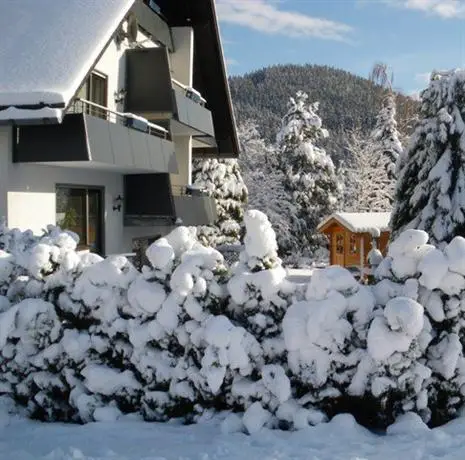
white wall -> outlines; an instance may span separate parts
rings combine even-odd
[[[173,138],[175,146],[175,153],[178,166],[178,174],[171,174],[171,181],[172,185],[181,186],[190,185],[192,182],[192,138],[189,136],[177,136]]]
[[[176,27],[171,29],[172,33],[173,43],[175,52],[170,55],[172,75],[174,79],[187,86],[192,87],[193,83],[194,38],[193,29],[190,27]]]
[[[139,237],[149,237],[168,233],[172,227],[165,226],[153,227],[123,227],[123,213],[113,210],[114,199],[119,195],[123,196],[123,174],[89,169],[83,169],[63,167],[52,167],[40,165],[12,164],[11,138],[12,128],[8,127],[0,127],[0,217],[6,217],[8,225],[12,228],[19,228],[23,230],[31,229],[37,234],[41,234],[43,228],[50,224],[56,224],[56,203],[55,188],[57,184],[78,185],[104,187],[105,254],[114,254],[132,252],[132,239]]]
[[[112,40],[98,62],[96,64],[94,69],[102,73],[108,77],[108,108],[117,111],[123,111],[124,107],[123,103],[119,104],[115,104],[114,97],[115,92],[125,88],[126,64],[125,51],[129,48],[127,40],[124,40],[118,47],[114,39]],[[139,43],[145,48],[155,47],[159,45],[148,39],[146,35],[139,31],[137,41]]]
[[[37,233],[48,224],[56,224],[56,206],[55,189],[58,184],[80,185],[104,187],[105,253],[127,252],[130,248],[122,247],[123,235],[123,228],[122,213],[112,209],[115,198],[119,195],[123,195],[123,180],[121,174],[86,169],[51,167],[38,165],[10,164],[8,183],[8,204],[7,219],[9,227],[17,227],[23,230],[30,229]]]

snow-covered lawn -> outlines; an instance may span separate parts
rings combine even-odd
[[[465,459],[465,419],[459,419],[437,429],[430,430],[411,414],[389,428],[387,435],[376,435],[357,425],[351,416],[343,414],[334,418],[331,422],[296,432],[273,431],[265,430],[253,436],[238,433],[230,434],[222,433],[220,425],[217,421],[188,426],[169,424],[147,423],[128,420],[111,423],[92,423],[85,425],[43,424],[20,419],[11,419],[3,429],[0,420],[0,460],[161,460],[165,459],[188,460],[219,460],[223,459],[272,460],[298,459],[307,460],[363,460],[374,459],[378,460],[405,459],[411,460],[430,459]]]

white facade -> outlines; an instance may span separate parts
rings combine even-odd
[[[124,196],[123,185],[124,171],[115,171],[92,168],[85,168],[49,166],[35,164],[13,163],[13,137],[14,129],[10,126],[0,126],[0,217],[5,217],[9,228],[30,229],[39,234],[49,224],[56,225],[56,185],[97,187],[103,190],[104,213],[103,248],[104,255],[131,252],[133,238],[153,236],[166,233],[169,229],[165,227],[125,227],[123,223],[123,212],[113,209],[116,198]],[[128,46],[126,41],[118,47],[113,39],[93,69],[107,76],[108,94],[108,109],[122,112],[122,105],[115,103],[115,93],[124,88],[126,63],[124,53]],[[193,34],[191,28],[178,28],[173,35],[180,42],[176,53],[171,56],[174,76],[180,79],[182,83],[188,85],[192,84],[193,60]],[[174,185],[188,185],[191,181],[192,140],[190,136],[175,136],[174,141],[179,174],[171,176]],[[138,41],[143,42],[144,47],[158,46],[139,32]],[[157,197],[146,197],[147,201]]]

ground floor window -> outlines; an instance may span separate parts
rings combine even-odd
[[[80,240],[78,248],[81,250],[87,249],[93,252],[99,253],[103,253],[103,190],[99,188],[72,186],[63,186],[61,185],[56,187],[56,219],[57,225],[64,229],[70,230],[74,232],[79,236]]]

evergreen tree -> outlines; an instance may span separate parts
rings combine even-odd
[[[238,134],[241,150],[239,161],[240,167],[249,193],[248,202],[248,208],[260,210],[267,215],[275,231],[280,253],[284,252],[290,245],[292,231],[291,218],[296,212],[295,204],[289,198],[284,187],[284,173],[278,166],[278,158],[275,146],[267,142],[261,137],[256,124],[250,120],[238,125]]]
[[[455,235],[465,235],[465,165],[464,161],[465,153],[464,117],[465,109],[465,70],[456,70],[448,73],[434,74],[429,86],[422,94],[421,119],[411,140],[409,148],[403,156],[403,164],[397,184],[395,209],[391,221],[392,235],[395,239],[405,228],[415,228],[424,230],[429,234],[431,243],[438,245],[451,241]]]
[[[282,127],[278,134],[277,139],[280,150],[280,165],[285,174],[285,185],[289,195],[289,200],[295,203],[297,210],[292,223],[297,247],[301,250],[307,249],[311,254],[322,242],[321,236],[317,235],[316,228],[323,218],[333,212],[336,208],[341,187],[336,176],[334,164],[331,159],[321,147],[316,145],[328,136],[328,131],[322,128],[322,122],[317,113],[318,109],[318,103],[308,104],[308,94],[299,91],[295,98],[290,98],[289,109],[282,121]]]
[[[198,236],[200,241],[205,244],[213,246],[217,246],[223,244],[232,244],[239,241],[241,233],[241,224],[243,217],[244,207],[247,202],[248,192],[241,175],[238,161],[230,159],[226,160],[209,159],[197,163],[194,167],[194,185],[201,188],[206,191],[215,198],[217,207],[218,218],[216,222],[213,226],[203,226],[198,229]]]
[[[395,119],[396,115],[396,105],[393,93],[390,91],[383,102],[382,108],[377,117],[375,128],[372,133],[372,138],[375,144],[375,149],[374,153],[378,155],[386,172],[387,178],[390,182],[389,187],[393,191],[394,187],[394,183],[396,176],[396,166],[398,159],[402,152],[402,146],[399,139],[399,134],[397,128],[397,123]]]

